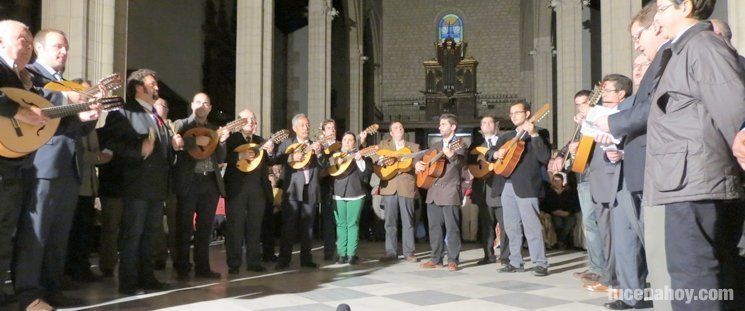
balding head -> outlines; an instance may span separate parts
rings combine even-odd
[[[732,33],[729,24],[721,20],[717,19],[711,19],[710,21],[712,25],[714,33],[721,36],[727,40],[728,42],[731,41],[732,37]]]
[[[14,62],[15,63],[7,64],[12,67],[14,64],[22,69],[30,61],[33,51],[32,36],[27,26],[20,22],[13,20],[2,20],[0,23],[0,54],[4,58]]]
[[[252,111],[248,109],[244,109],[238,113],[239,117],[242,118],[248,119],[248,120],[247,124],[242,127],[241,130],[246,136],[254,134],[255,131],[257,126],[257,121],[255,117],[255,115]]]

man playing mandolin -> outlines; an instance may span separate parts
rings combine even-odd
[[[455,134],[457,129],[458,122],[455,115],[446,113],[440,116],[439,130],[442,137],[442,142],[434,144],[433,149],[444,154],[444,171],[441,176],[436,177],[428,191],[426,199],[427,207],[427,215],[429,222],[429,237],[432,250],[432,259],[422,264],[421,268],[435,268],[443,263],[444,244],[443,240],[447,235],[448,261],[448,271],[457,271],[460,250],[461,246],[460,219],[459,207],[462,201],[461,182],[461,170],[465,163],[465,150],[457,147],[460,143],[456,138]],[[417,172],[424,172],[427,168],[428,164],[420,159],[415,166]],[[443,225],[445,226],[446,234],[442,230]]]

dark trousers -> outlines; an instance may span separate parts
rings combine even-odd
[[[99,266],[102,273],[113,273],[118,261],[119,245],[119,238],[122,219],[122,214],[124,210],[123,199],[118,197],[109,197],[101,196],[101,237],[99,251]]]
[[[601,239],[603,242],[603,252],[605,261],[605,265],[598,281],[599,282],[607,286],[617,286],[617,281],[615,255],[613,251],[611,230],[613,225],[611,207],[608,203],[592,203],[597,205],[595,209]]]
[[[155,247],[154,254],[154,259],[156,263],[159,262],[164,263],[168,260],[169,256],[174,263],[178,262],[176,246],[177,218],[178,203],[176,194],[169,194],[165,202],[165,208],[166,224],[162,220],[160,223],[160,227],[154,239]]]
[[[275,242],[276,230],[278,227],[277,223],[279,215],[274,213],[274,207],[272,198],[268,198],[266,199],[264,215],[261,227],[261,234],[262,256],[264,261],[270,261],[271,257],[275,254]]]
[[[575,214],[571,214],[568,216],[564,217],[553,215],[551,215],[552,222],[557,235],[557,240],[567,246],[571,245],[571,239],[570,241],[571,234],[576,224],[576,218]]]
[[[244,184],[242,191],[226,200],[227,233],[226,238],[227,263],[229,268],[237,268],[241,266],[245,245],[245,260],[247,265],[260,265],[261,261],[261,250],[260,246],[262,229],[262,224],[264,220],[266,208],[266,198],[262,188],[247,184]]]
[[[745,212],[742,201],[700,201],[665,204],[665,230],[667,263],[672,289],[693,289],[696,295],[703,289],[733,289],[734,301],[694,300],[689,302],[678,300],[672,300],[673,310],[745,310],[743,298],[745,282],[743,275],[745,271],[745,258],[738,256],[737,245],[743,229],[742,225]]]
[[[34,178],[29,180],[29,201],[22,212],[16,237],[16,252],[15,285],[19,298],[19,303],[24,306],[41,296],[44,292],[51,293],[60,291],[66,256],[68,239],[77,203],[79,188],[78,181],[73,177],[51,179],[38,179]]]
[[[311,251],[313,231],[314,213],[316,209],[316,204],[311,204],[299,201],[289,199],[284,203],[282,212],[283,216],[282,233],[280,244],[280,249],[279,262],[288,263],[291,261],[291,257],[294,241],[299,238],[301,246],[301,262],[312,262],[312,256]]]
[[[336,252],[336,225],[334,212],[335,210],[335,203],[332,196],[330,192],[326,195],[323,195],[321,205],[321,227],[324,249],[324,257],[332,257]],[[330,182],[333,183],[332,179]]]
[[[397,255],[398,239],[398,227],[399,215],[401,220],[402,250],[404,256],[414,256],[415,243],[414,230],[415,216],[414,218],[415,207],[413,198],[402,197],[396,194],[392,195],[382,195],[382,205],[384,209],[385,217],[385,233],[386,231],[385,243],[386,253],[389,255]]]
[[[461,247],[460,220],[460,210],[458,206],[452,205],[448,205],[442,206],[431,203],[428,204],[427,215],[429,223],[429,238],[432,251],[432,262],[435,264],[442,264],[443,260],[445,247],[443,242],[445,237],[443,233],[443,226],[445,227],[447,239],[448,263],[458,263],[458,260]]]
[[[77,206],[74,217],[68,243],[67,259],[65,267],[66,274],[71,275],[75,275],[90,270],[90,265],[89,256],[94,243],[93,239],[95,219],[95,197],[89,196],[79,196]]]
[[[121,232],[119,242],[120,246],[119,285],[120,290],[128,290],[140,288],[156,281],[153,271],[153,264],[152,260],[154,245],[153,240],[162,221],[164,202],[157,200],[147,200],[124,197],[123,201],[124,207],[122,214]]]
[[[176,215],[176,247],[177,251],[176,260],[176,270],[181,273],[188,272],[190,267],[191,236],[194,235],[194,252],[193,257],[195,272],[210,272],[209,255],[209,247],[219,194],[213,173],[205,174],[194,174],[188,193],[177,196],[178,204]],[[196,226],[194,226],[194,216],[196,212]]]
[[[13,239],[18,223],[19,216],[22,209],[23,183],[21,179],[13,174],[8,174],[0,173],[0,282],[4,283],[9,277],[8,272],[11,267],[11,262],[13,255]],[[0,301],[1,306],[3,301]]]
[[[479,206],[479,221],[482,245],[484,252],[484,257],[492,260],[496,260],[496,256],[494,252],[494,243],[496,236],[495,227],[499,225],[501,232],[499,250],[500,248],[499,262],[509,262],[509,240],[503,226],[504,220],[502,206],[488,206],[481,204]]]

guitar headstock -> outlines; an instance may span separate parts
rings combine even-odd
[[[602,99],[602,96],[604,92],[604,90],[601,84],[599,82],[592,90],[588,101],[590,106],[593,107]]]
[[[277,144],[280,142],[289,138],[289,132],[287,129],[283,129],[273,134],[270,139],[273,143]]]
[[[223,128],[225,130],[230,131],[228,132],[233,132],[248,124],[250,119],[246,118],[240,118],[226,124]]]
[[[117,73],[115,73],[100,79],[98,85],[103,85],[108,91],[112,91],[117,89],[121,87],[122,85],[122,77]]]
[[[359,151],[360,153],[363,157],[367,157],[372,155],[376,153],[379,149],[378,145],[374,145],[374,146],[367,147]]]
[[[551,103],[548,103],[544,105],[539,109],[533,113],[529,121],[529,122],[534,124],[538,122],[548,115],[548,111],[549,113],[551,108]]]
[[[379,125],[377,124],[373,124],[371,125],[362,131],[363,132],[369,135],[377,133],[379,129]]]
[[[462,139],[458,139],[449,144],[449,148],[454,151],[457,151],[466,147]]]
[[[109,111],[107,110],[112,110],[117,109],[123,106],[124,106],[125,103],[122,97],[116,96],[112,96],[110,97],[103,97],[97,100],[98,103],[102,104],[104,110]]]

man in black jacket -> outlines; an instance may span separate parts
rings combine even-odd
[[[522,102],[518,102],[510,107],[510,118],[517,129],[500,135],[497,143],[488,154],[491,159],[502,159],[506,153],[498,148],[518,135],[525,141],[525,148],[520,161],[512,174],[507,179],[501,196],[504,212],[505,230],[510,241],[510,264],[500,269],[500,272],[511,272],[524,271],[522,253],[523,227],[528,243],[531,259],[535,266],[533,274],[537,276],[548,276],[548,264],[545,253],[545,247],[542,234],[542,228],[539,217],[539,198],[543,194],[541,171],[547,164],[550,157],[549,134],[547,130],[535,126],[527,119],[531,117],[531,108],[529,104]]]
[[[131,73],[127,82],[128,101],[122,109],[108,114],[105,127],[99,129],[101,145],[112,151],[121,160],[120,164],[125,167],[122,171],[123,212],[120,240],[119,292],[125,295],[141,294],[146,290],[162,290],[169,286],[157,280],[153,272],[152,252],[154,247],[153,240],[162,220],[164,202],[168,194],[169,172],[174,157],[171,142],[172,134],[161,117],[157,114],[153,104],[158,97],[157,73],[148,69],[140,69]]]

